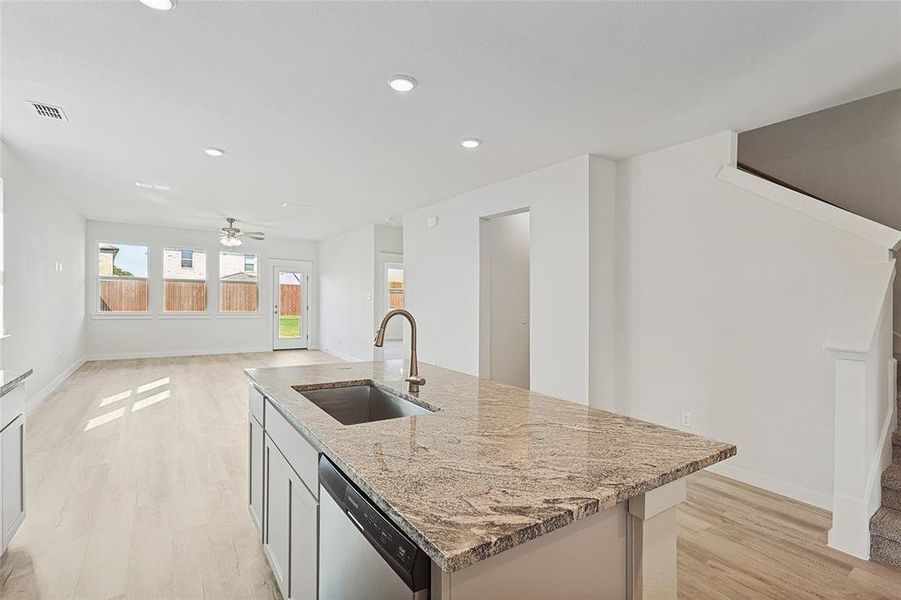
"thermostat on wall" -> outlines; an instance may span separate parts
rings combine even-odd
[[[426,223],[428,228],[429,227],[433,227],[437,226],[438,222],[438,217],[436,216],[432,216],[428,217]]]

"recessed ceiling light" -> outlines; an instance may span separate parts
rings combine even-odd
[[[479,147],[481,143],[481,140],[476,138],[469,138],[461,140],[461,146],[467,149],[473,149]]]
[[[285,202],[281,206],[286,209],[297,209],[310,210],[312,206],[308,205],[301,205]]]
[[[386,222],[394,222],[396,218],[388,216],[390,217],[385,217],[384,220]]]
[[[208,155],[214,157],[220,157],[225,154],[225,150],[215,147],[208,147],[204,148],[204,152]]]
[[[397,92],[408,92],[415,88],[417,84],[416,80],[412,76],[406,75],[398,74],[390,76],[387,82],[389,86],[392,89]]]
[[[171,10],[176,5],[176,0],[138,0],[143,4],[151,8],[158,10]]]

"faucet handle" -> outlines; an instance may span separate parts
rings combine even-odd
[[[409,376],[404,379],[404,381],[418,385],[422,386],[426,384],[426,378],[419,376]]]

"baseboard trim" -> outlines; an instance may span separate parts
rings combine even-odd
[[[26,401],[25,409],[27,413],[40,404],[56,390],[71,375],[87,362],[86,357],[81,357],[37,392],[29,396]]]
[[[706,468],[707,470],[783,496],[830,511],[832,510],[832,496],[818,492],[790,483],[775,479],[731,465],[719,463]]]
[[[226,354],[268,353],[273,351],[271,347],[232,348],[204,350],[169,351],[137,353],[92,354],[86,357],[85,362],[97,361],[139,359],[142,358],[157,358],[199,356]]]
[[[350,362],[359,362],[363,360],[363,359],[325,348],[322,348],[319,350],[334,357]]]

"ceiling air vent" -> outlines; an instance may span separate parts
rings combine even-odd
[[[36,110],[39,116],[63,121],[67,121],[67,118],[62,108],[47,104],[30,101],[29,102]]]

